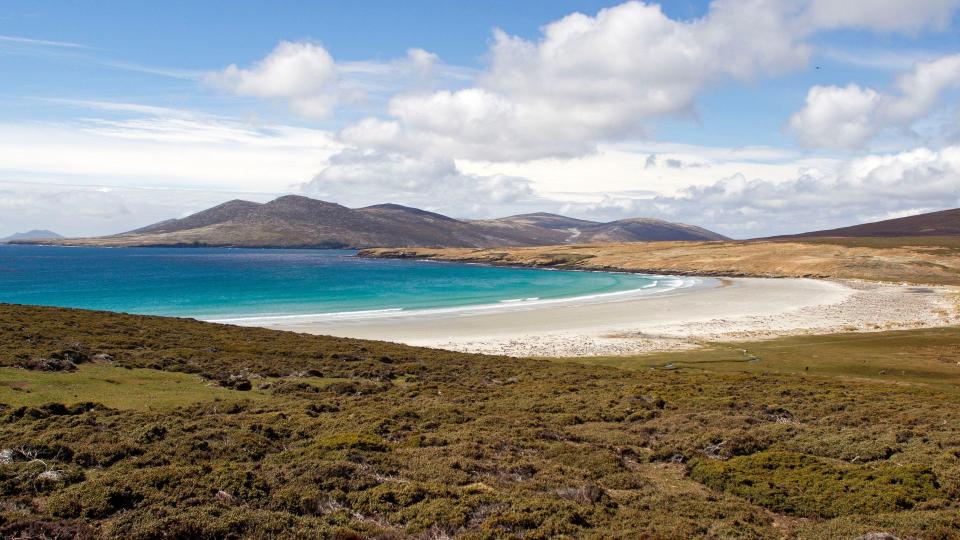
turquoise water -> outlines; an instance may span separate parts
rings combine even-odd
[[[403,260],[360,259],[352,251],[332,250],[235,249],[219,248],[74,248],[35,246],[0,246],[0,302],[83,308],[158,315],[185,316],[209,319],[323,314],[385,310],[414,310],[511,303],[523,299],[536,301],[610,293],[647,288],[652,291],[669,285],[671,278],[625,274],[503,268]]]

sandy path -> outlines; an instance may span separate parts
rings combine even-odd
[[[465,351],[524,356],[570,356],[624,354],[692,347],[703,341],[764,338],[785,335],[935,326],[960,323],[955,290],[944,287],[934,288],[807,279],[732,278],[707,281],[701,286],[648,296],[615,298],[591,302],[509,308],[495,311],[444,313],[413,316],[388,316],[353,320],[273,321],[256,324],[284,330],[382,340]]]

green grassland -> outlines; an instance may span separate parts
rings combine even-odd
[[[827,377],[833,379],[933,386],[944,392],[960,392],[960,328],[949,327],[916,330],[789,337],[757,342],[710,343],[699,349],[633,356],[594,357],[563,359],[568,361],[633,370],[676,370],[686,372],[785,374]]]
[[[0,403],[33,406],[38,406],[50,403],[71,403],[96,402],[109,408],[163,411],[200,403],[212,402],[227,404],[242,400],[261,401],[274,393],[270,390],[280,385],[309,384],[318,388],[346,380],[316,377],[253,377],[258,385],[247,392],[238,392],[192,374],[143,368],[117,367],[109,363],[80,364],[76,372],[56,372],[30,371],[15,367],[0,367]]]
[[[960,527],[960,396],[957,387],[959,328],[791,338],[640,357],[566,361],[504,358],[161,318],[0,304],[0,537],[255,538],[852,538],[874,530],[922,538],[955,538]],[[80,360],[75,371],[49,373],[19,368],[67,353]]]
[[[262,392],[253,392],[243,395],[220,386],[210,384],[194,375],[138,368],[126,369],[101,364],[97,365],[81,365],[76,372],[62,373],[29,371],[17,368],[0,368],[0,403],[37,406],[53,402],[60,403],[98,402],[107,407],[119,409],[163,410],[211,401],[234,401],[248,397],[261,398],[269,394]]]

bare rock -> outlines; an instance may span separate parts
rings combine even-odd
[[[47,470],[37,475],[37,480],[42,481],[54,483],[62,481],[63,476],[62,472],[55,470]]]
[[[222,490],[218,490],[218,491],[214,496],[214,500],[221,502],[228,505],[232,505],[236,503],[236,498],[230,494]]]

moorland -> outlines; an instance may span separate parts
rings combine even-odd
[[[880,530],[903,537],[952,538],[960,526],[960,364],[960,328],[784,338],[756,343],[717,343],[705,349],[624,357],[577,359],[514,359],[154,317],[0,304],[0,535],[7,537],[227,538],[248,537],[417,538],[585,537],[608,538],[851,538]]]
[[[665,274],[766,277],[799,277],[853,279],[924,284],[960,285],[960,236],[927,237],[816,237],[781,240],[686,242],[645,242],[474,249],[466,248],[379,248],[360,251],[360,257],[414,258],[511,266],[546,267],[585,270],[609,270]]]

